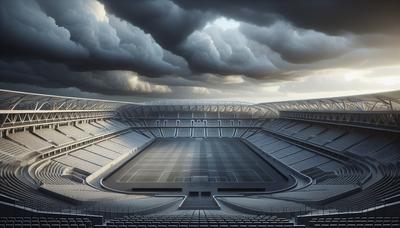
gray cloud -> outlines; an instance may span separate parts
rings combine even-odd
[[[302,1],[298,2],[278,1],[259,1],[223,0],[219,1],[171,0],[140,0],[136,1],[82,0],[54,1],[42,0],[2,0],[0,6],[0,83],[9,85],[30,84],[43,88],[54,88],[101,94],[126,96],[186,98],[195,97],[234,97],[237,90],[246,95],[262,93],[267,84],[297,82],[322,70],[353,69],[379,67],[386,68],[398,64],[400,46],[398,42],[400,34],[397,22],[400,18],[396,10],[399,2],[389,0],[384,4],[378,4],[374,1],[329,1]],[[295,83],[280,89],[296,91]],[[228,20],[221,24],[215,23],[222,18]],[[330,83],[340,88],[341,83]],[[307,90],[304,84],[298,89]],[[234,22],[235,26],[231,27],[229,20]],[[385,71],[373,70],[374,74]]]
[[[351,47],[353,44],[351,37],[335,36],[330,36],[326,34],[312,30],[308,30],[297,28],[287,23],[278,20],[277,22],[267,27],[262,27],[244,23],[241,25],[240,29],[247,37],[252,39],[269,47],[280,54],[285,60],[295,63],[304,63],[317,61],[336,57],[350,51]]]
[[[49,17],[43,12],[38,4],[34,1],[17,1],[2,1],[0,7],[0,29],[1,33],[0,40],[1,56],[6,57],[17,57],[21,55],[25,57],[34,57],[60,60],[65,61],[71,61],[77,58],[84,58],[89,55],[88,51],[82,46],[70,40],[71,36],[70,32],[65,28],[59,26],[54,19]]]
[[[189,10],[195,9],[210,12],[261,26],[267,26],[278,20],[283,20],[288,21],[298,27],[320,31],[330,34],[341,34],[345,33],[366,34],[373,33],[400,34],[400,27],[397,25],[400,20],[400,14],[398,13],[400,6],[400,1],[394,0],[387,0],[384,2],[373,0],[339,0],[335,1],[319,0],[300,0],[296,1],[286,0],[274,0],[270,1],[260,0],[253,0],[250,2],[246,0],[204,0],[200,1],[196,0],[174,0],[174,2],[183,8]]]
[[[207,21],[216,16],[196,9],[188,10],[183,9],[172,1],[168,0],[133,1],[127,0],[111,1],[113,0],[100,0],[110,12],[140,27],[145,31],[151,33],[158,43],[170,50],[175,50],[175,47],[181,43],[186,37],[198,28],[204,26]]]
[[[266,46],[250,40],[236,29],[230,29],[224,30],[213,25],[205,28],[200,31],[196,31],[189,36],[182,45],[184,51],[184,55],[188,60],[192,68],[202,73],[213,73],[226,75],[231,74],[243,74],[261,77],[266,74],[277,73],[279,69],[275,66],[275,62],[279,61],[279,57]]]
[[[3,82],[13,83],[36,84],[45,87],[54,88],[75,87],[83,91],[107,94],[112,95],[118,94],[123,95],[132,95],[149,94],[151,93],[155,95],[163,93],[170,93],[171,89],[167,86],[147,82],[146,78],[130,71],[96,71],[80,72],[72,71],[66,66],[62,64],[58,64],[41,61],[26,61],[22,62],[18,61],[8,62],[0,61],[0,77]]]
[[[189,72],[185,60],[164,49],[148,34],[144,33],[141,29],[106,13],[101,4],[94,0],[76,1],[38,1],[39,5],[34,0],[22,1],[6,1],[1,6],[2,15],[1,22],[1,30],[4,35],[1,39],[3,55],[8,56],[25,57],[30,54],[32,58],[44,59],[48,61],[64,62],[78,70],[132,70],[150,76],[156,76],[174,73],[184,74]]]

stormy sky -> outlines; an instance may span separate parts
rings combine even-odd
[[[338,1],[316,0],[301,1],[189,0],[0,0],[0,88],[53,94],[139,101],[153,99],[226,99],[252,102],[346,95],[400,89],[400,1],[356,1],[346,0]]]

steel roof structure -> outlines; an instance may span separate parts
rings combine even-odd
[[[327,98],[316,99],[300,100],[277,102],[261,103],[260,106],[269,107],[269,108],[281,111],[304,111],[345,112],[359,112],[366,111],[370,112],[375,111],[400,111],[400,90],[394,91],[381,93],[360,95],[339,97]]]

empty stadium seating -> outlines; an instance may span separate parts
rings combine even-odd
[[[304,226],[295,225],[287,219],[274,216],[218,216],[214,215],[204,216],[197,216],[194,214],[191,216],[131,216],[112,219],[104,225],[95,227],[228,227],[280,227],[284,228],[295,227],[302,227]]]
[[[31,152],[26,148],[11,141],[7,139],[1,138],[0,141],[0,150],[5,158],[7,158],[8,161],[13,160],[28,154]],[[1,161],[7,161],[5,160],[1,159],[3,160]]]
[[[75,139],[76,140],[81,140],[86,139],[91,137],[92,136],[88,133],[77,128],[73,126],[62,126],[64,127],[59,127],[58,130],[67,136]]]
[[[73,142],[73,139],[59,132],[52,129],[40,129],[33,132],[37,135],[51,143],[53,143],[57,145],[64,145]]]
[[[364,227],[400,227],[400,217],[375,217],[348,217],[347,218],[335,217],[331,218],[331,217],[326,218],[324,217],[311,219],[307,224],[307,227]]]
[[[0,217],[0,227],[33,227],[31,228],[50,227],[77,228],[90,228],[94,225],[90,219],[86,218],[65,218],[59,217],[61,218],[47,217]]]
[[[93,109],[73,120],[64,115],[62,120],[48,120],[43,122],[7,124],[0,137],[0,203],[15,209],[29,211],[29,216],[3,216],[0,212],[0,227],[186,227],[345,227],[400,227],[398,216],[384,213],[361,214],[379,208],[385,208],[400,201],[400,135],[396,128],[373,127],[369,125],[320,119],[299,119],[276,115],[268,118],[257,112],[264,106],[259,106],[251,112],[235,110],[230,104],[221,109],[210,107],[208,111],[202,111],[206,105],[165,107],[146,104],[119,104],[118,108],[109,106],[106,115],[89,114]],[[129,162],[141,157],[146,148],[156,144],[158,140],[178,140],[184,143],[161,148],[158,155],[163,160],[151,159],[138,164],[150,164],[148,169],[140,170],[124,179],[137,178],[141,181],[138,188],[122,181],[123,177],[116,178],[115,183],[126,188],[122,190],[112,188],[105,184],[108,177]],[[189,194],[205,197],[216,205],[212,208],[187,208]],[[248,169],[246,157],[234,150],[242,152],[253,151],[255,161]],[[153,187],[169,177],[172,184],[164,188]],[[89,215],[104,216],[105,221],[93,223]],[[217,168],[230,166],[238,168],[218,173]],[[149,173],[156,183],[147,183],[145,178],[139,179]],[[205,166],[192,158],[199,158],[212,161]],[[216,140],[221,144],[190,144],[194,142],[210,142]],[[189,151],[181,145],[196,145],[193,151]],[[173,173],[176,167],[182,168],[182,175]],[[161,166],[169,168],[159,174]],[[130,174],[133,166],[123,171]],[[327,214],[312,216],[322,211]],[[73,212],[87,215],[75,216]],[[208,153],[212,149],[219,153]],[[193,184],[194,189],[185,188]],[[242,181],[238,184],[231,180]],[[256,172],[262,167],[262,172]],[[284,181],[278,182],[281,177]]]
[[[8,137],[18,143],[24,146],[33,151],[41,152],[42,151],[49,148],[54,147],[54,144],[48,142],[42,139],[41,139],[34,135],[29,132],[23,131],[25,132],[20,132],[12,134],[11,133]]]
[[[325,171],[331,171],[337,169],[339,169],[342,165],[331,158],[322,156],[314,152],[303,149],[299,147],[286,142],[267,134],[263,133],[258,133],[250,136],[246,138],[248,140],[259,148],[266,153],[275,158],[295,169],[301,172],[302,171],[312,168],[319,168]],[[328,163],[330,163],[329,167],[323,166]]]

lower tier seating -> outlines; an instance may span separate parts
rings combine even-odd
[[[302,171],[312,168],[317,168],[321,169],[326,172],[332,171],[343,167],[340,163],[327,157],[323,156],[311,151],[304,149],[281,140],[265,133],[260,132],[247,137],[246,139],[265,153],[275,158],[285,164],[301,172]],[[327,167],[326,164],[331,164]]]
[[[36,190],[24,182],[20,179],[20,175],[17,174],[19,169],[15,167],[8,165],[0,165],[0,193],[6,195],[15,199],[15,204],[16,204],[33,208],[38,209],[48,210],[52,209],[57,210],[63,207],[68,207],[69,205],[59,200],[57,200],[51,197]]]
[[[0,228],[17,227],[26,227],[37,228],[44,227],[48,228],[52,227],[67,228],[90,228],[94,225],[90,219],[86,218],[65,218],[59,217],[61,218],[47,217],[0,217]]]
[[[352,127],[334,126],[327,124],[285,119],[276,119],[266,123],[263,127],[267,130],[297,140],[335,151],[339,153],[350,153],[359,156],[372,158],[381,162],[392,163],[397,161],[400,157],[400,153],[397,153],[400,149],[399,135],[395,133],[381,131],[379,132],[373,129],[365,129]]]
[[[391,227],[395,228],[396,227],[400,227],[400,217],[343,217],[321,217],[319,218],[312,218],[306,225],[311,228],[314,227],[385,227],[389,228]]]
[[[342,211],[346,211],[350,208],[357,210],[364,209],[387,203],[390,198],[399,194],[400,190],[400,162],[396,165],[391,164],[386,166],[382,165],[379,168],[383,176],[380,180],[371,185],[372,186],[367,187],[360,192],[345,198],[338,200],[326,205],[326,207],[338,209]]]
[[[156,215],[154,216],[128,216],[120,218],[116,218],[106,222],[106,224],[101,226],[94,226],[98,227],[155,227],[153,228],[162,227],[189,227],[187,228],[196,227],[236,227],[278,227],[282,228],[297,227],[305,227],[301,225],[295,225],[287,219],[274,216],[269,216],[265,215],[255,216],[248,215],[248,216],[241,215],[235,216],[224,215],[194,216]]]
[[[51,160],[44,164],[44,165],[39,172],[36,172],[36,177],[40,182],[42,184],[61,185],[65,185],[69,184],[70,185],[74,185],[78,183],[70,179],[63,176],[68,167],[62,164]]]

